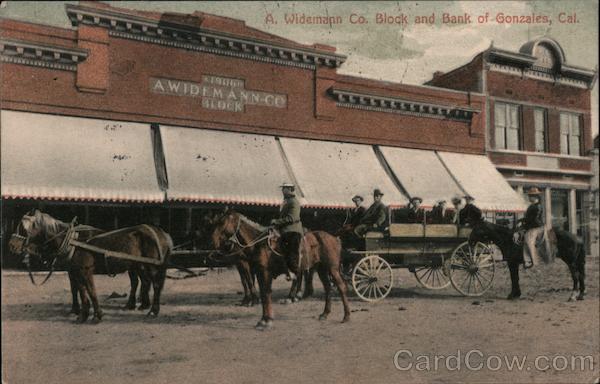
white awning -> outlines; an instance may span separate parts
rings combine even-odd
[[[445,200],[450,204],[451,198],[457,195],[461,197],[464,193],[446,169],[434,151],[391,147],[382,147],[380,148],[388,164],[408,194],[412,197],[417,196],[423,198],[423,205],[430,207],[434,205],[440,200]]]
[[[407,200],[398,190],[380,163],[371,146],[345,143],[297,139],[281,138],[280,141],[290,166],[303,195],[307,206],[341,208],[353,206],[351,198],[356,194],[362,195],[367,205],[371,202],[373,191],[377,187],[384,193],[383,202],[389,206],[399,206],[407,204]]]
[[[510,186],[503,176],[498,172],[493,164],[486,155],[473,155],[443,152],[438,152],[441,159],[457,181],[466,192],[475,198],[475,205],[484,210],[509,211],[521,211],[526,210],[527,206],[522,197],[515,191]]]
[[[180,127],[160,126],[165,158],[169,187],[167,191],[167,199],[178,201],[195,201],[269,205],[279,205],[282,200],[280,185],[290,180],[277,143],[274,137],[259,135],[235,133]]]
[[[150,125],[103,120],[1,110],[1,193],[3,198],[33,198],[69,200],[128,201],[160,202],[164,200],[164,195],[158,185],[154,160]]]

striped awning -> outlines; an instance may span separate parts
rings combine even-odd
[[[247,134],[168,126],[160,126],[168,180],[167,199],[173,201],[232,203],[266,205],[279,205],[283,199],[279,186],[283,183],[291,181],[275,138],[270,136]]]
[[[484,155],[476,155],[442,152],[438,152],[439,157],[464,191],[475,198],[475,205],[484,210],[507,211],[523,211],[527,209],[527,205],[522,196],[517,193],[497,170],[488,157]]]
[[[452,197],[465,195],[463,191],[453,178],[439,158],[435,151],[392,147],[381,147],[380,149],[386,161],[402,186],[411,197],[422,197],[424,207],[431,207],[441,200],[446,200],[449,204]]]
[[[164,194],[159,187],[155,167],[150,125],[105,120],[1,110],[1,193],[3,198],[23,198],[59,200],[123,201],[134,202],[160,202],[164,200]]]
[[[281,138],[280,140],[284,153],[305,201],[307,206],[333,208],[344,208],[353,206],[351,198],[356,194],[362,195],[368,205],[375,188],[380,189],[384,194],[383,201],[386,205],[394,207],[407,204],[407,200],[400,192],[387,173],[377,157],[372,146],[368,145],[312,140]]]

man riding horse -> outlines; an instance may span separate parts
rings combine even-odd
[[[281,188],[284,199],[280,208],[279,218],[271,220],[271,225],[278,229],[281,234],[279,241],[280,249],[285,257],[288,269],[294,273],[298,274],[299,266],[295,265],[294,260],[299,260],[299,250],[300,244],[303,234],[303,227],[301,221],[300,214],[301,208],[300,203],[294,194],[295,188],[294,184],[288,183],[283,183]]]
[[[545,229],[543,218],[543,211],[540,202],[540,196],[541,192],[537,187],[532,187],[528,192],[529,199],[531,203],[526,212],[525,216],[520,220],[522,224],[522,229],[526,230],[524,237],[523,252],[524,268],[530,268],[537,262],[540,260],[536,246],[538,238],[543,237],[544,248],[546,259],[550,256],[550,252],[548,237],[544,235]]]

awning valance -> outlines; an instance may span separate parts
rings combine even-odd
[[[527,206],[522,197],[515,191],[510,186],[503,176],[498,172],[493,164],[486,155],[473,155],[456,153],[438,152],[439,157],[463,189],[475,198],[475,204],[480,208],[484,210],[509,211],[521,211],[526,210]]]
[[[380,163],[372,147],[367,145],[311,140],[281,138],[280,141],[290,167],[301,190],[307,206],[341,208],[354,206],[351,199],[356,193],[363,196],[367,205],[371,202],[373,190],[378,187],[384,194],[383,200],[386,205],[393,206],[405,205],[408,201],[399,191]]]
[[[391,147],[379,147],[386,161],[406,192],[412,197],[417,196],[423,198],[423,205],[431,207],[440,200],[446,200],[449,206],[451,198],[457,195],[462,196],[464,193],[456,182],[448,172],[434,151]]]
[[[169,186],[167,193],[167,199],[175,201],[195,201],[250,204],[277,205],[281,203],[282,197],[279,186],[284,182],[291,182],[277,143],[274,137],[270,136],[226,132],[168,126],[160,126]]]
[[[159,202],[164,200],[164,194],[158,186],[152,146],[151,129],[149,125],[114,121],[1,110],[1,193],[3,198],[29,198],[40,199]]]

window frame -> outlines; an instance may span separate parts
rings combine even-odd
[[[494,104],[494,148],[502,150],[512,150],[521,151],[523,150],[522,127],[522,107],[518,104],[496,101]],[[517,146],[516,148],[511,147],[509,141],[509,130],[516,130]],[[498,124],[498,110],[502,105],[504,108],[504,126]],[[503,146],[500,147],[497,139],[498,135],[497,133],[499,129],[503,131]],[[512,125],[511,113],[513,109],[516,109],[516,120],[513,122],[516,123],[516,129]]]
[[[562,111],[559,113],[560,143],[560,153],[564,155],[575,156],[582,156],[582,127],[581,114],[570,112]],[[570,150],[572,149],[573,137],[577,137],[577,153],[574,153]],[[573,132],[574,125],[572,123],[576,121],[577,123],[578,135],[574,135]],[[563,129],[563,115],[567,124],[566,129]],[[566,143],[563,147],[563,139],[566,135]],[[566,130],[566,134],[562,133]]]
[[[535,152],[542,153],[547,153],[549,148],[548,141],[548,112],[546,108],[538,107],[533,107],[534,133],[534,138]],[[540,112],[543,119],[542,124],[542,130],[538,130],[536,118],[536,112]],[[543,136],[543,149],[539,150],[537,146],[538,144],[538,132],[542,132]]]

